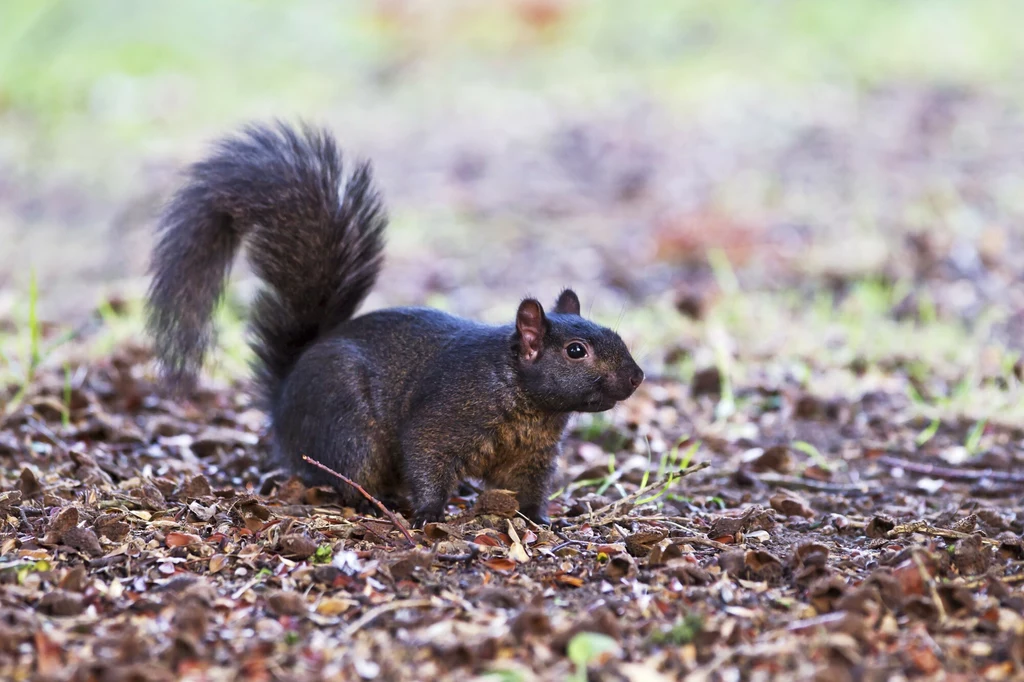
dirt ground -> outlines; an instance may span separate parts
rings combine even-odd
[[[1,137],[0,167],[22,169],[0,181],[0,235],[9,235],[0,280],[0,678],[7,680],[708,680],[1024,680],[1024,161],[1024,96],[1004,79],[841,74],[786,90],[752,78],[705,98],[669,101],[651,80],[623,82],[615,97],[597,103],[513,92],[493,108],[425,107],[421,120],[411,113],[433,46],[376,62],[381,98],[401,96],[385,124],[327,109],[378,166],[392,215],[386,272],[368,305],[427,304],[490,321],[507,321],[524,293],[546,300],[571,283],[595,318],[618,329],[648,374],[636,395],[607,414],[575,418],[550,506],[551,527],[537,527],[516,514],[511,498],[468,485],[449,503],[447,521],[405,534],[405,519],[360,515],[335,503],[337,494],[265,469],[266,417],[250,406],[243,321],[254,283],[241,272],[221,316],[220,349],[201,388],[185,398],[171,397],[156,375],[141,328],[140,299],[153,212],[174,183],[173,170],[203,149],[196,130],[166,132],[188,148],[133,147],[119,189],[96,189],[91,170],[44,171],[18,156],[19,143]],[[18,266],[66,239],[37,269],[39,302]],[[722,24],[695,22],[685,45],[713,45]],[[7,121],[41,128],[47,119],[7,105]],[[86,142],[72,156],[103,164]],[[58,137],[80,124],[53,125]]]

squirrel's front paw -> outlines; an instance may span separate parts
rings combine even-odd
[[[413,520],[415,527],[421,528],[427,523],[436,522],[440,522],[444,520],[444,512],[445,502],[433,503],[419,507],[414,511]]]
[[[529,506],[521,509],[521,513],[530,520],[539,525],[550,525],[550,519],[542,506]]]

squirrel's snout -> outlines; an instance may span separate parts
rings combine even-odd
[[[645,377],[644,371],[637,366],[635,370],[631,375],[629,380],[631,385],[634,390],[642,383]]]

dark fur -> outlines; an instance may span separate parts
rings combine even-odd
[[[464,477],[482,478],[488,485],[516,490],[522,511],[535,520],[546,520],[546,498],[569,413],[605,410],[631,394],[644,376],[617,334],[580,317],[578,297],[566,289],[549,315],[534,298],[521,302],[514,325],[488,326],[425,308],[389,309],[351,318],[378,276],[386,220],[367,165],[359,166],[343,188],[342,159],[330,134],[306,127],[299,132],[280,124],[274,128],[255,126],[219,143],[210,157],[190,167],[187,183],[170,202],[161,221],[161,238],[154,251],[148,326],[167,374],[186,386],[195,378],[212,337],[211,317],[237,249],[246,240],[249,260],[265,286],[251,312],[255,371],[261,399],[271,418],[275,458],[313,483],[338,483],[300,460],[305,454],[361,483],[371,493],[389,500],[407,492],[419,521],[442,518],[447,500]],[[584,345],[587,357],[572,360],[568,349],[573,341]],[[339,488],[347,504],[364,502],[353,489]]]

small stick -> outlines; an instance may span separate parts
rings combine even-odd
[[[872,489],[866,485],[831,483],[826,483],[788,476],[761,473],[763,474],[751,474],[758,480],[763,483],[784,488],[817,492],[841,494],[869,495],[878,492],[877,488]]]
[[[342,633],[343,637],[350,637],[358,631],[381,615],[388,612],[408,608],[425,608],[433,605],[433,601],[429,599],[412,599],[408,600],[396,600],[375,607],[366,613],[347,627]]]
[[[360,485],[351,479],[317,461],[303,454],[302,459],[307,462],[336,477],[353,487],[369,501],[379,508],[391,522],[404,536],[410,545],[416,545],[416,542],[408,530],[401,522],[395,514],[391,511],[381,502],[373,496]]]
[[[985,479],[1007,483],[1024,484],[1024,475],[1016,472],[999,471],[990,469],[983,470],[960,468],[953,468],[914,462],[887,455],[883,455],[877,458],[877,462],[893,467],[898,467],[912,473],[949,480],[974,481]]]
[[[941,625],[946,619],[946,612],[940,596],[939,596],[934,582],[922,560],[919,552],[913,550],[912,555],[913,560],[917,567],[921,577],[928,589],[932,600],[937,610],[938,620]]]
[[[231,598],[234,600],[240,599],[243,594],[259,583],[266,577],[264,573],[257,573],[246,583],[232,594]]]
[[[932,526],[923,521],[915,521],[897,525],[886,533],[888,538],[894,538],[899,536],[917,533],[958,540],[970,537],[974,534],[949,529],[945,529]],[[1002,544],[997,540],[979,535],[982,543],[994,546]]]
[[[694,536],[692,537],[675,537],[669,538],[673,544],[691,544],[709,547],[721,551],[727,551],[736,547],[707,538],[703,538]]]
[[[697,472],[709,467],[710,463],[705,461],[694,464],[660,481],[639,489],[620,499],[612,502],[588,513],[577,523],[561,530],[565,531],[577,529],[587,524],[594,525],[603,525],[609,522],[627,518],[617,514],[618,510],[626,505],[631,504],[642,497],[648,497],[653,494],[660,495],[669,485],[673,484],[681,478]]]

